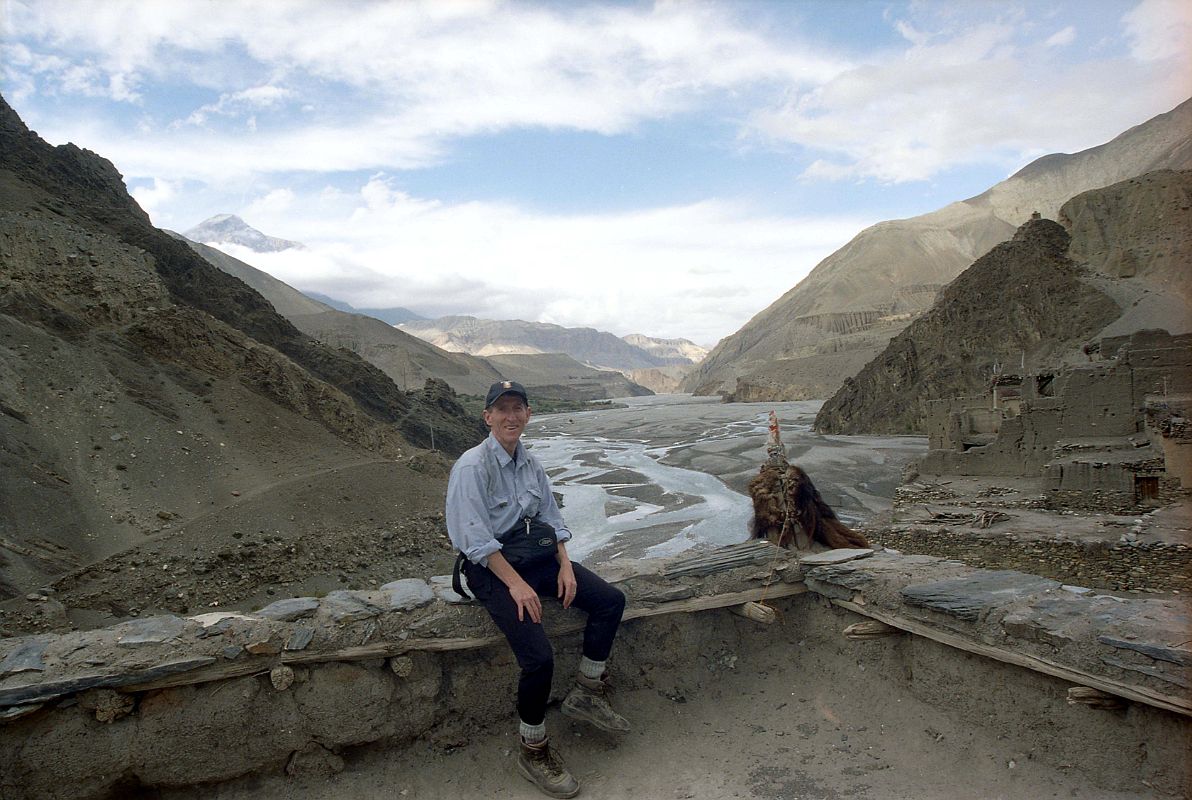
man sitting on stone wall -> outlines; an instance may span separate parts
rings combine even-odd
[[[630,724],[608,704],[606,663],[626,604],[623,593],[568,557],[565,542],[571,538],[551,490],[550,482],[538,460],[528,453],[520,440],[531,414],[527,393],[520,383],[505,381],[493,384],[485,399],[484,419],[491,432],[485,441],[464,453],[451,470],[445,511],[450,539],[460,553],[456,567],[465,573],[469,587],[507,638],[521,669],[517,693],[521,745],[517,764],[523,775],[551,797],[574,797],[580,787],[549,743],[544,726],[553,673],[553,651],[542,625],[542,597],[557,597],[564,609],[574,606],[588,612],[576,685],[561,704],[563,713],[609,731],[627,731]]]

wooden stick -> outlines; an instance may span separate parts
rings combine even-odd
[[[833,604],[861,615],[876,619],[898,628],[955,648],[1030,669],[1080,685],[1087,685],[1112,694],[1186,716],[1192,716],[1192,701],[1186,698],[1165,695],[1145,687],[1125,684],[1115,680],[1096,676],[1079,669],[1058,664],[1036,656],[1009,651],[1002,648],[973,641],[951,633],[939,630],[926,624],[877,611],[847,600],[831,599]]]
[[[843,630],[843,635],[847,638],[855,640],[868,640],[886,637],[892,635],[900,635],[904,632],[898,628],[877,620],[870,620],[850,625]]]
[[[772,608],[759,602],[750,601],[738,606],[729,606],[730,612],[742,617],[749,619],[762,624],[772,624],[776,619],[775,610]]]
[[[1069,687],[1067,694],[1067,700],[1070,705],[1084,704],[1096,709],[1111,710],[1119,710],[1124,708],[1129,704],[1118,696],[1091,687],[1081,686]]]

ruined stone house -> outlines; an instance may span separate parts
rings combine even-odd
[[[1153,329],[1119,337],[1105,337],[1092,350],[1101,353],[1101,360],[1023,376],[997,375],[984,396],[929,401],[928,416],[929,452],[919,467],[922,473],[1043,478],[1048,489],[1114,493],[1135,504],[1146,504],[1158,498],[1161,483],[1192,488],[1192,457],[1188,448],[1192,436],[1184,420],[1192,390],[1192,334],[1175,336]]]

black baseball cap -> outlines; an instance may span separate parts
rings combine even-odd
[[[485,409],[490,408],[502,395],[509,394],[520,396],[527,406],[529,405],[528,397],[525,389],[520,383],[513,381],[499,381],[491,385],[486,396],[485,405]]]

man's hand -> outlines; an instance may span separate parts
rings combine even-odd
[[[519,579],[512,585],[508,586],[509,591],[518,609],[518,622],[524,621],[524,617],[527,613],[534,623],[540,623],[542,618],[542,607],[540,598],[534,590],[523,580]]]
[[[572,563],[568,555],[564,542],[557,542],[557,560],[559,564],[559,569],[557,582],[558,590],[557,596],[561,599],[563,608],[569,608],[575,596],[577,589],[577,584]]]
[[[532,589],[509,563],[498,550],[489,556],[488,567],[507,587],[513,600],[517,606],[519,622],[523,622],[527,614],[533,622],[540,623],[542,618],[542,608],[541,601],[536,592]]]

